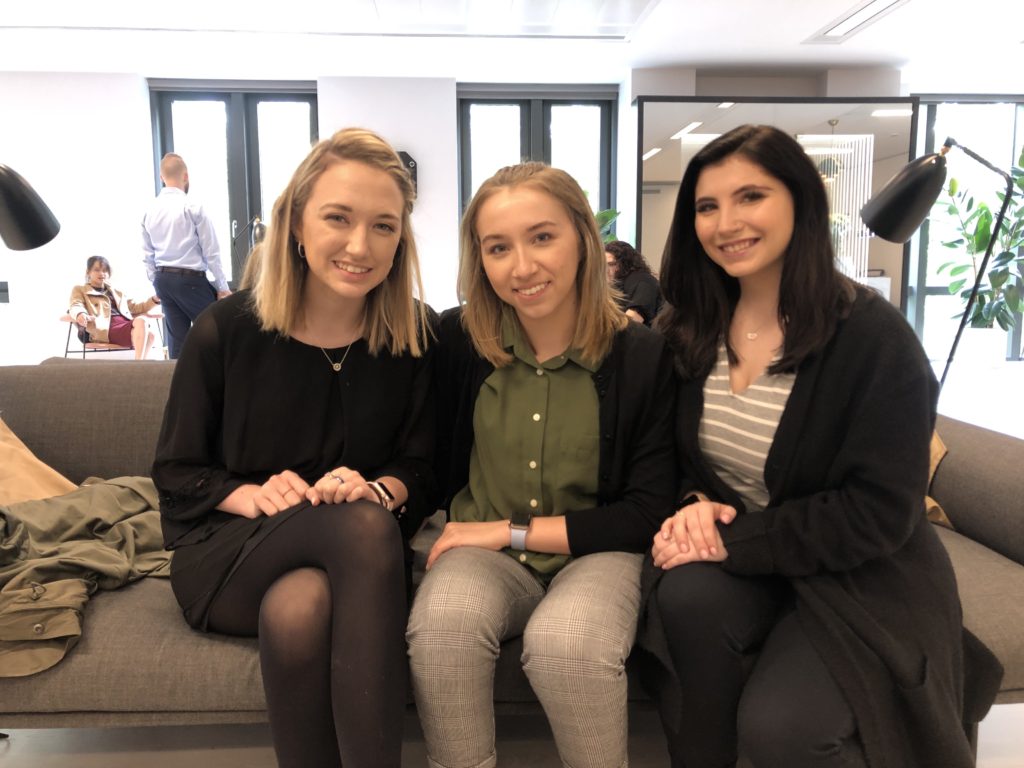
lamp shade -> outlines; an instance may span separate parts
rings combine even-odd
[[[26,180],[11,168],[0,164],[0,236],[7,247],[13,250],[29,250],[45,244],[54,238],[60,229],[60,224],[50,210]]]
[[[942,190],[946,175],[946,160],[943,154],[937,153],[919,158],[907,164],[874,196],[861,208],[861,217],[867,228],[883,239],[896,243],[905,243],[924,221]]]

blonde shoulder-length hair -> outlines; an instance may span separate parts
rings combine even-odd
[[[410,219],[416,194],[411,179],[395,150],[377,134],[361,128],[346,128],[315,145],[296,170],[284,191],[275,202],[271,225],[257,255],[259,262],[252,289],[253,304],[262,329],[289,336],[303,319],[303,289],[309,268],[299,254],[296,232],[315,183],[327,168],[339,161],[357,161],[385,172],[396,182],[404,201],[401,222],[401,233],[392,268],[384,281],[367,295],[365,336],[371,353],[376,354],[383,348],[396,355],[408,351],[415,356],[421,355],[429,341],[425,305],[414,297],[423,295],[417,252]]]
[[[503,168],[482,184],[467,207],[461,223],[460,243],[461,257],[458,284],[459,295],[464,302],[462,321],[477,352],[497,368],[512,363],[513,356],[501,345],[501,324],[506,305],[496,294],[484,271],[480,239],[476,229],[476,222],[481,206],[499,190],[523,185],[548,194],[564,206],[579,238],[580,250],[576,279],[578,312],[572,345],[590,362],[598,363],[609,353],[615,334],[629,322],[617,305],[608,284],[603,242],[596,221],[585,194],[574,179],[564,171],[539,162],[527,162]]]

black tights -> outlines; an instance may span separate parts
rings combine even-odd
[[[678,711],[661,711],[674,768],[722,768],[735,765],[738,751],[757,768],[861,768],[866,765],[851,709],[821,659],[805,635],[790,604],[790,587],[783,579],[734,577],[715,563],[691,563],[665,572],[656,590],[657,605],[679,685]],[[752,671],[746,675],[756,652]]]
[[[404,634],[406,620],[403,551],[399,530],[392,516],[378,505],[362,501],[342,504],[302,508],[265,538],[233,573],[210,607],[209,629],[228,634],[259,637],[261,667],[275,752],[281,768],[399,766],[405,700],[406,666]]]

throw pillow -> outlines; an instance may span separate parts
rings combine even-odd
[[[61,495],[74,490],[77,486],[59,473],[40,461],[0,418],[0,505],[7,505],[22,501],[35,500]]]
[[[949,451],[936,431],[933,431],[933,436],[931,441],[930,450],[929,488],[940,462]],[[925,499],[926,515],[930,522],[955,530],[953,525],[940,505],[932,498],[926,495]]]

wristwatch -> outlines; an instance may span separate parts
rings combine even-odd
[[[532,519],[532,515],[523,511],[514,511],[509,522],[510,528],[510,549],[521,551],[526,550],[526,539]]]
[[[378,498],[379,503],[389,512],[394,512],[394,507],[395,497],[386,486],[383,482],[377,481],[370,481],[366,484],[375,494]]]

